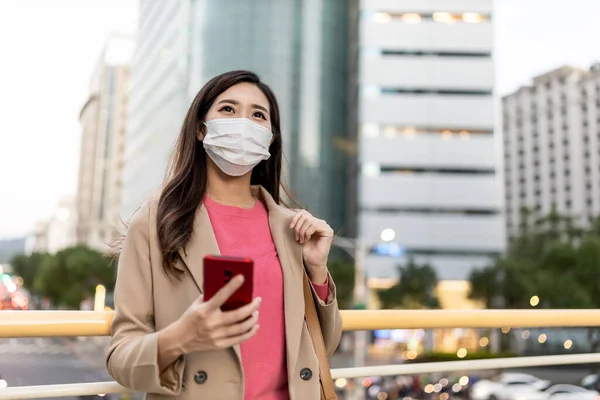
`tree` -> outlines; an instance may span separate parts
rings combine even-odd
[[[340,260],[331,261],[328,265],[329,271],[336,285],[337,296],[338,304],[341,309],[351,309],[353,305],[353,294],[354,288],[355,266],[350,262]]]
[[[12,268],[15,275],[20,276],[23,280],[23,286],[31,292],[33,292],[33,288],[36,275],[37,275],[46,259],[50,257],[50,255],[46,253],[33,253],[29,256],[23,255],[23,254],[15,256],[11,261]]]
[[[35,293],[48,298],[55,304],[69,308],[79,308],[80,304],[85,298],[94,295],[97,285],[104,285],[108,291],[112,291],[114,287],[114,272],[111,259],[96,251],[83,246],[77,246],[62,250],[51,257],[45,259],[39,272],[35,277],[34,286]]]
[[[389,309],[403,308],[408,309],[439,308],[439,302],[435,294],[435,290],[437,286],[438,280],[435,269],[428,264],[419,265],[411,258],[406,265],[398,267],[399,275],[399,279],[397,283],[389,288],[378,292],[379,299],[382,304],[382,308]]]
[[[600,290],[600,218],[596,219],[587,231],[576,226],[573,217],[561,215],[553,208],[547,216],[539,216],[526,209],[521,209],[521,221],[518,234],[511,239],[505,255],[498,257],[493,264],[480,271],[474,271],[471,275],[471,298],[484,301],[489,308],[496,306],[495,298],[501,299],[505,308],[529,308],[529,298],[537,294],[541,299],[540,307],[569,309],[580,308],[600,308],[600,298],[597,294]],[[590,328],[588,337],[593,351],[600,349],[600,329]]]

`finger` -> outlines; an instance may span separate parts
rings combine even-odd
[[[225,327],[220,330],[216,337],[219,338],[227,338],[241,335],[249,331],[252,327],[258,323],[259,312],[255,310],[249,318],[243,321],[236,324]]]
[[[259,328],[259,324],[256,324],[247,332],[241,335],[236,336],[224,339],[217,341],[217,346],[221,348],[227,348],[242,343],[246,341],[255,335]]]
[[[202,304],[204,301],[204,297],[202,293],[200,296],[199,295],[195,301],[197,304]]]
[[[246,319],[258,310],[259,306],[262,300],[259,296],[250,303],[235,310],[223,312],[221,315],[221,317],[219,325],[223,326],[227,326],[235,324]]]
[[[301,238],[301,234],[300,234],[303,228],[309,226],[311,222],[309,218],[307,217],[302,217],[297,223],[295,227],[296,232],[295,237],[296,235],[296,239],[298,242]]]
[[[232,280],[223,287],[210,299],[209,303],[211,307],[216,308],[220,308],[227,300],[227,299],[241,287],[244,281],[244,275],[236,275]]]
[[[294,228],[294,227],[298,221],[306,212],[303,210],[302,210],[296,214],[292,219],[290,226],[290,229]]]
[[[300,239],[301,243],[304,243],[306,240],[306,232],[314,226],[312,222],[310,220],[306,222],[308,223],[304,223],[298,231],[298,236]]]
[[[313,225],[311,225],[304,235],[305,241],[309,241],[312,237],[316,231],[318,229]]]

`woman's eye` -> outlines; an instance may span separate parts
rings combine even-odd
[[[225,107],[222,107],[220,111],[223,111],[229,113],[234,111],[232,107],[228,106],[223,106]]]
[[[261,112],[255,112],[253,115],[253,117],[258,118],[262,118],[260,119],[266,120],[266,119],[265,115]]]

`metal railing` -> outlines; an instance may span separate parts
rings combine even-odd
[[[385,329],[471,328],[488,328],[579,327],[600,326],[600,310],[408,310],[350,310],[342,311],[343,327],[345,331]],[[77,311],[3,311],[0,315],[0,338],[34,337],[85,336],[104,336],[109,335],[113,312]],[[401,365],[389,365],[369,367],[332,369],[333,379],[377,376],[419,374],[436,372],[480,370],[540,366],[600,363],[600,354],[575,354],[571,355],[503,358],[480,360],[456,361]],[[12,387],[0,390],[0,400],[12,400],[115,393],[124,393],[129,391],[115,382],[97,382],[55,385]]]

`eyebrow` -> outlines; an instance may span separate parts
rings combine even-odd
[[[220,101],[216,104],[228,103],[236,105],[239,105],[240,103],[238,101],[230,99],[224,99]],[[251,104],[252,107],[255,108],[259,109],[263,111],[268,114],[269,114],[269,111],[264,107],[260,105],[256,104]]]

